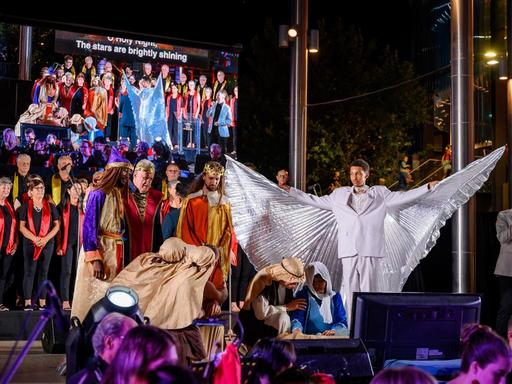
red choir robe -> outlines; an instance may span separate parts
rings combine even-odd
[[[60,106],[64,108],[70,113],[71,109],[71,102],[78,88],[77,86],[73,85],[66,90],[65,84],[60,82],[59,87],[59,96]]]

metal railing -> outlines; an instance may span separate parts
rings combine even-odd
[[[429,158],[431,159],[428,159],[422,163],[417,167],[411,170],[410,172],[411,176],[414,172],[417,172],[429,164],[441,163],[440,159]],[[420,182],[416,183],[413,187],[413,188],[419,185],[420,185],[426,180],[433,176],[441,170],[443,169],[442,165],[441,167],[436,167],[436,169],[428,174],[427,176],[422,178]],[[399,181],[397,180],[387,188],[391,189],[398,185]]]

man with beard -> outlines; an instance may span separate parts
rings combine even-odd
[[[126,196],[132,167],[128,161],[119,155],[116,148],[112,148],[110,157],[97,187],[90,192],[87,199],[86,209],[82,234],[83,248],[78,261],[74,300],[72,308],[72,316],[76,316],[83,321],[91,306],[105,295],[110,283],[123,267],[123,213],[124,209],[122,196]]]
[[[159,208],[162,197],[162,192],[151,188],[155,173],[155,168],[152,162],[148,160],[141,160],[135,166],[132,183],[130,183],[128,193],[124,202],[124,211],[128,231],[124,232],[128,234],[125,249],[125,264],[127,264],[143,253],[150,252],[156,252],[162,243]]]
[[[224,168],[219,162],[207,162],[201,175],[191,187],[191,193],[183,202],[177,228],[177,237],[192,245],[200,245],[209,244],[219,248],[220,252],[220,259],[205,288],[204,305],[207,315],[213,316],[220,313],[220,306],[227,297],[226,281],[230,265],[230,254],[235,242],[231,216],[230,206],[224,193]]]

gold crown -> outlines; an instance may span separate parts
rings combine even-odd
[[[224,174],[224,168],[220,163],[216,162],[210,162],[206,164],[205,164],[203,172],[210,175],[215,176],[223,176]]]
[[[146,159],[143,159],[138,162],[135,167],[134,172],[141,171],[143,171],[151,173],[153,176],[155,172],[155,167],[153,163],[150,161]]]

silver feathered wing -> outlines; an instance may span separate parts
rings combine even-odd
[[[309,206],[298,201],[269,180],[238,162],[228,157],[226,175],[226,189],[232,209],[233,222],[238,241],[257,270],[279,261],[284,257],[295,256],[307,263],[320,260],[329,269],[334,287],[340,287],[342,278],[342,265],[337,256],[338,227],[333,212]],[[484,183],[505,151],[505,147],[501,147],[490,154],[473,162],[462,170],[443,180],[432,191],[411,205],[403,206],[395,210],[390,210],[386,216],[384,225],[386,248],[386,256],[383,261],[381,274],[377,275],[379,291],[397,292],[401,290],[411,272],[433,247],[440,234],[440,229],[456,210],[465,203]]]

